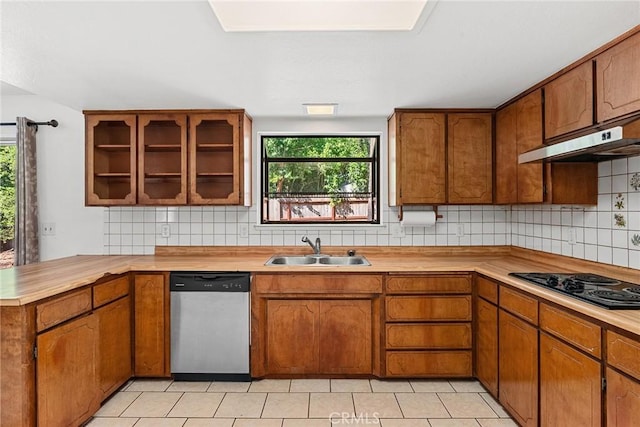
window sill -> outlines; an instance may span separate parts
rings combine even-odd
[[[325,231],[333,229],[347,230],[352,229],[386,229],[388,225],[384,224],[342,224],[328,223],[326,224],[253,224],[253,228],[257,230],[314,230]]]

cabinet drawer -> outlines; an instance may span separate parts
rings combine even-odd
[[[387,376],[394,377],[419,377],[423,376],[440,377],[470,377],[472,374],[472,351],[388,351],[386,354],[386,370]]]
[[[469,275],[461,275],[459,276],[416,276],[394,277],[389,277],[386,284],[387,292],[392,293],[471,293],[471,279]]]
[[[442,349],[446,348],[453,349],[470,349],[472,344],[472,329],[470,323],[450,324],[392,324],[386,324],[386,347],[390,349],[402,349],[417,348]]]
[[[108,303],[128,294],[130,287],[129,276],[119,278],[94,286],[93,295],[93,306],[96,308]]]
[[[92,307],[91,288],[87,287],[84,289],[66,294],[55,299],[36,305],[36,319],[37,333],[79,315],[90,311]]]
[[[499,291],[500,307],[536,325],[538,324],[538,302],[537,300],[522,293],[503,286],[501,286]]]
[[[498,302],[498,287],[496,283],[492,281],[486,279],[482,277],[476,277],[476,284],[478,296],[479,296],[495,304],[499,303]]]
[[[615,367],[640,380],[640,342],[611,331],[607,331],[607,360],[608,364]]]
[[[594,324],[564,311],[545,304],[541,304],[539,313],[540,317],[540,327],[544,330],[558,337],[592,355],[598,358],[601,358],[601,328]]]
[[[390,321],[470,321],[472,316],[471,311],[471,296],[440,296],[436,297],[422,296],[388,296],[386,299],[386,318]]]
[[[253,288],[260,293],[303,293],[307,294],[322,293],[382,293],[382,275],[340,274],[321,274],[317,275],[311,274],[281,274],[277,275],[263,274],[257,274],[254,279]]]

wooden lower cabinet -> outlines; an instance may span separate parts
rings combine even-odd
[[[619,373],[611,368],[606,368],[606,382],[607,386],[606,395],[606,423],[607,427],[612,427],[637,426],[640,419],[640,382]]]
[[[498,397],[498,310],[497,306],[481,298],[477,298],[475,310],[476,322],[475,349],[475,376],[487,389],[494,397]]]
[[[574,349],[561,341],[541,331],[540,336],[540,422],[542,426],[558,425],[575,426],[589,426],[596,427],[601,425],[601,396],[601,363]]]
[[[99,330],[98,335],[99,361],[99,386],[102,401],[106,398],[132,377],[131,326],[131,299],[129,295],[95,310],[98,319]]]
[[[472,298],[470,294],[472,290],[471,275],[461,273],[441,274],[434,273],[418,275],[404,274],[389,276],[386,283],[384,338],[384,375],[388,377],[402,378],[421,377],[471,377],[473,373],[473,357]]]
[[[322,372],[333,374],[372,374],[372,305],[371,300],[325,300],[320,303],[319,330],[319,365]]]
[[[266,345],[267,371],[272,374],[372,374],[372,308],[370,299],[352,300],[323,300],[269,299],[266,304],[267,316],[267,340]]]
[[[138,377],[166,377],[170,376],[169,355],[170,348],[169,333],[169,288],[164,274],[136,274],[134,280],[134,375]]]
[[[472,372],[472,351],[386,351],[386,373],[388,377],[470,377]]]
[[[37,338],[38,355],[36,365],[37,412],[38,426],[50,426],[54,427],[69,426],[75,427],[87,420],[98,410],[101,399],[98,387],[98,317],[94,314],[89,314],[42,333]]]
[[[521,426],[537,426],[538,422],[538,329],[500,308],[499,313],[499,401],[504,406]]]
[[[267,371],[273,373],[313,373],[319,368],[319,356],[318,352],[319,344],[318,328],[319,318],[319,300],[267,300],[267,339],[266,343]]]

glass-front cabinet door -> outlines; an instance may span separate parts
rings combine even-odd
[[[186,114],[139,114],[138,119],[138,186],[139,190],[138,199],[139,204],[148,205],[183,205],[187,203],[187,118]]]
[[[106,114],[102,115],[86,115],[86,129],[86,204],[90,206],[131,205],[136,204],[136,114]]]
[[[241,181],[240,163],[241,159],[240,146],[240,114],[236,113],[206,114],[190,114],[190,181],[189,196],[191,204],[214,205],[230,205],[239,204],[241,200]]]

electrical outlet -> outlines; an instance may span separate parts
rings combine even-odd
[[[41,226],[41,234],[44,235],[51,236],[55,235],[56,231],[55,223],[42,223]]]
[[[161,227],[161,237],[165,238],[169,238],[171,235],[170,225],[168,224],[162,224]]]
[[[463,237],[465,234],[464,228],[464,224],[457,224],[456,236],[459,237]]]
[[[239,229],[239,234],[241,238],[248,238],[248,224],[240,224]]]

